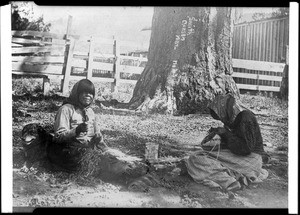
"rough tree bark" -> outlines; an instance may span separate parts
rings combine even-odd
[[[231,8],[191,7],[155,7],[152,23],[152,30],[148,55],[148,62],[135,87],[132,98],[129,103],[129,108],[150,112],[158,112],[174,114],[187,114],[207,111],[206,107],[208,102],[214,98],[215,94],[229,91],[233,92],[235,96],[239,97],[239,92],[236,85],[231,76],[232,72],[232,57],[231,53],[232,41],[232,20],[233,12]]]

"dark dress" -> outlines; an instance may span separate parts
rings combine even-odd
[[[263,148],[263,142],[259,125],[254,114],[248,110],[244,110],[238,114],[232,125],[229,127],[231,131],[228,130],[224,133],[220,135],[222,139],[225,144],[225,148],[227,148],[233,153],[239,155],[249,155],[252,151],[261,155],[265,155],[266,154]]]
[[[58,167],[62,168],[67,171],[75,171],[79,169],[79,162],[86,149],[87,148],[77,147],[81,144],[75,141],[70,143],[62,144],[58,144],[54,142],[53,142],[48,146],[47,151],[48,158],[52,164],[56,165]]]
[[[216,133],[221,136],[222,142],[221,148],[228,149],[236,155],[244,156],[248,155],[252,152],[262,155],[263,162],[267,162],[269,160],[269,156],[264,150],[263,144],[263,140],[258,122],[254,113],[248,109],[243,106],[240,101],[234,98],[230,93],[226,95],[221,95],[217,96],[213,102],[209,106],[211,114],[214,119],[221,120],[224,124],[225,129],[221,128],[218,130],[222,131]]]

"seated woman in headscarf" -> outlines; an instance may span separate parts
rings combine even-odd
[[[252,112],[244,107],[239,100],[235,99],[230,93],[225,95],[217,95],[208,107],[213,118],[222,121],[225,127],[211,128],[207,137],[202,142],[205,150],[194,153],[186,160],[186,164],[188,172],[195,181],[213,187],[219,187],[228,190],[233,190],[241,188],[241,183],[247,186],[250,182],[255,183],[260,182],[268,176],[268,171],[262,168],[263,160],[267,162],[269,155],[264,151],[262,138],[259,125],[255,116]],[[211,140],[215,136],[222,138],[218,147],[205,148],[205,144]]]
[[[87,79],[82,79],[74,85],[67,100],[59,109],[55,117],[54,130],[55,134],[54,135],[53,142],[48,148],[48,157],[52,163],[56,164],[64,169],[72,171],[78,169],[78,163],[82,155],[86,148],[90,148],[96,146],[101,149],[105,149],[107,147],[103,140],[99,125],[96,119],[94,112],[90,106],[92,103],[95,96],[95,88],[93,83]]]

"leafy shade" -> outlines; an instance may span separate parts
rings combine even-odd
[[[278,18],[282,17],[289,16],[289,9],[288,7],[285,7],[281,8],[273,9],[273,12],[269,14],[267,13],[254,13],[252,17],[255,20],[260,20],[272,18]]]
[[[43,16],[35,17],[34,18],[34,13],[33,9],[30,4],[30,2],[13,2],[12,5],[12,26],[12,30],[28,30],[45,32],[50,31],[51,24],[49,23],[44,23],[44,19]]]

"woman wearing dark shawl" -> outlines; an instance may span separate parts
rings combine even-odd
[[[208,107],[213,118],[224,123],[224,127],[213,128],[209,130],[211,134],[209,139],[202,141],[202,143],[208,142],[213,136],[217,135],[221,137],[221,143],[218,147],[218,151],[212,150],[207,150],[199,151],[191,155],[186,161],[188,172],[196,182],[202,183],[212,187],[220,187],[227,190],[238,189],[241,187],[241,183],[247,186],[249,182],[256,183],[260,182],[268,176],[268,172],[262,168],[263,160],[267,161],[269,156],[268,156],[263,147],[263,142],[259,126],[255,116],[252,112],[244,107],[239,100],[235,99],[230,93],[225,95],[217,95]]]

